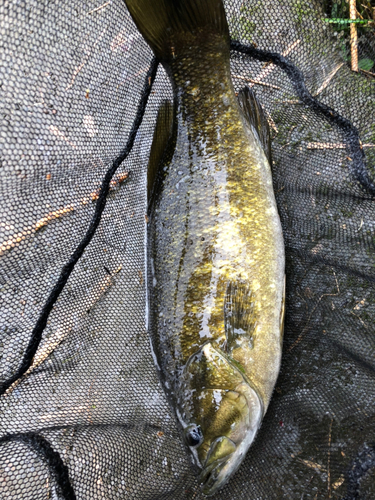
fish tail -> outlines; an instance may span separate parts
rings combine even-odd
[[[222,35],[229,42],[229,31],[224,8],[222,0],[125,0],[126,5],[138,28],[157,57],[163,61],[173,57],[177,46],[184,45],[191,35],[195,36],[202,33],[209,37],[213,34]]]

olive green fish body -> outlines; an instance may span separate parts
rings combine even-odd
[[[153,344],[164,385],[198,466],[203,469],[200,477],[204,493],[210,495],[223,485],[240,464],[253,440],[269,402],[279,369],[281,356],[281,332],[284,279],[284,248],[281,228],[273,192],[270,167],[258,137],[241,112],[231,81],[229,59],[229,39],[221,2],[189,0],[184,5],[207,7],[207,26],[201,19],[193,33],[191,26],[183,33],[168,35],[168,40],[158,45],[153,41],[149,44],[159,56],[172,82],[174,97],[172,130],[158,175],[159,180],[153,194],[148,235],[150,260],[149,287],[150,304],[149,323]],[[127,4],[141,31],[146,34],[134,4],[146,4],[128,0]],[[169,121],[161,119],[157,127],[169,128]]]

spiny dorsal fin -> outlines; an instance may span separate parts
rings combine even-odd
[[[248,347],[252,348],[252,337],[255,326],[254,307],[251,291],[246,283],[239,281],[234,282],[229,282],[227,288],[224,303],[224,322],[228,353],[231,353],[234,348],[239,347],[245,342]]]
[[[268,121],[260,103],[259,102],[254,93],[250,88],[246,86],[238,93],[238,102],[245,118],[248,122],[255,130],[262,145],[270,165],[272,164],[271,145],[270,131]]]
[[[171,140],[173,128],[173,106],[171,100],[164,100],[160,106],[158,111],[150,153],[147,174],[147,197],[149,207],[151,202],[153,193],[155,189],[159,170],[165,154],[169,141]]]

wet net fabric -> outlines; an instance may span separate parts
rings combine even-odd
[[[5,1],[0,4],[0,104],[1,108],[0,219],[0,379],[3,389],[0,399],[0,497],[6,499],[203,499],[172,414],[158,379],[145,326],[146,304],[145,285],[146,171],[157,108],[172,92],[161,65],[153,78],[151,51],[139,35],[122,1],[81,1]],[[287,299],[282,368],[271,403],[255,442],[238,472],[214,498],[253,499],[368,499],[375,498],[375,395],[374,387],[375,219],[375,81],[368,73],[353,73],[343,55],[343,37],[322,20],[325,6],[321,2],[228,0],[225,4],[232,40],[232,79],[237,92],[247,83],[256,93],[268,116],[273,142],[273,181],[286,244]],[[127,155],[107,183],[106,205],[91,240],[74,267],[47,319],[29,367],[14,382],[9,382],[20,369],[49,296],[94,219],[105,174],[121,159],[132,134],[134,141]],[[359,39],[359,58],[375,59],[375,40],[370,33]],[[238,48],[254,44],[251,54]],[[331,109],[324,113],[317,101]],[[147,106],[139,112],[142,99]]]

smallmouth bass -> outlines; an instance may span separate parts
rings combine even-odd
[[[284,294],[284,243],[273,191],[270,165],[264,150],[270,157],[266,120],[253,94],[247,88],[236,99],[230,75],[229,31],[221,0],[124,0],[140,31],[167,72],[173,88],[173,104],[166,100],[159,109],[148,169],[149,227],[148,232],[149,276],[149,308],[148,327],[165,391],[182,429],[185,441],[200,472],[199,479],[204,494],[212,496],[238,468],[255,437],[267,409],[278,374],[281,360]]]

